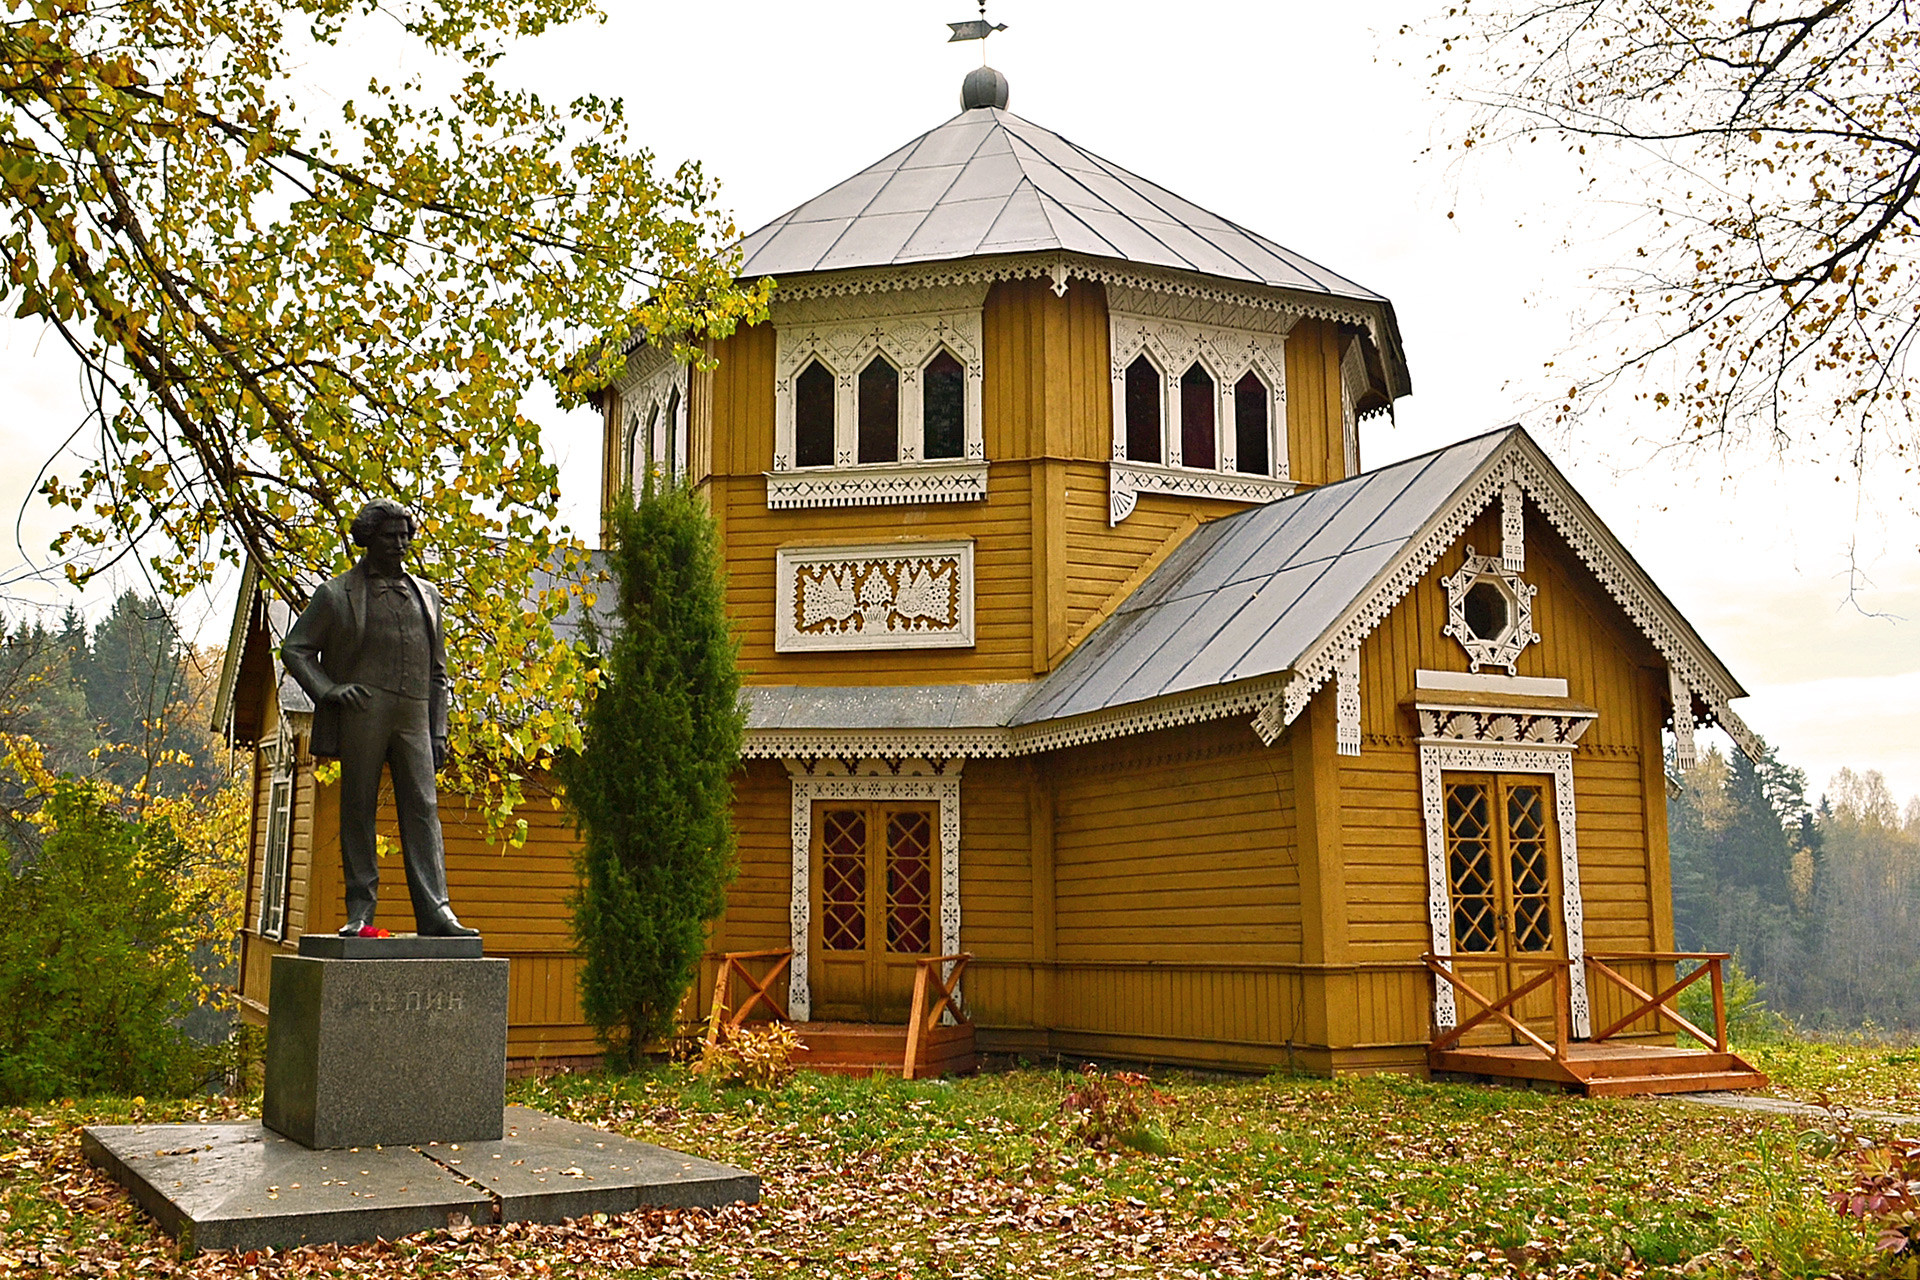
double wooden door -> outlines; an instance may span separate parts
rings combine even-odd
[[[1565,958],[1558,843],[1553,817],[1553,784],[1550,777],[1518,774],[1443,774],[1445,841],[1456,973],[1495,1002],[1544,971],[1536,961]],[[1548,1041],[1553,1040],[1555,985],[1549,982],[1525,996],[1509,1012]],[[1503,1024],[1492,1020],[1466,1035],[1466,1044],[1503,1044],[1520,1038]],[[1458,1016],[1464,1022],[1480,1010],[1470,999],[1457,996]]]
[[[940,880],[937,807],[933,802],[816,801],[813,814],[811,972],[814,1018],[900,1024],[908,1018],[917,958],[938,954],[937,890]]]

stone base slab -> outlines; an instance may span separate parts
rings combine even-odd
[[[277,955],[272,958],[262,1120],[267,1128],[316,1149],[499,1139],[502,1133],[509,990],[506,959],[354,959]]]
[[[324,1243],[358,1243],[472,1222],[557,1222],[594,1213],[622,1213],[641,1207],[712,1208],[760,1199],[760,1180],[756,1174],[518,1107],[508,1107],[499,1141],[339,1150],[312,1150],[250,1121],[201,1124],[89,1126],[82,1133],[86,1157],[113,1176],[179,1245],[182,1257],[209,1250],[277,1248]]]

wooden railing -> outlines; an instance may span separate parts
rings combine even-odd
[[[787,1008],[772,992],[773,985],[787,972],[793,954],[790,948],[723,954],[713,990],[713,998],[706,1029],[706,1042],[710,1045],[718,1040],[721,1030],[738,1028],[757,1006],[764,1004],[775,1019],[784,1022],[790,1020]],[[734,1009],[730,1004],[731,978],[738,976],[748,993],[744,1002]],[[755,978],[746,962],[775,961],[763,977]]]
[[[902,1079],[914,1080],[924,1041],[939,1024],[942,1016],[950,1012],[960,1021],[967,1020],[958,998],[958,986],[962,974],[973,957],[970,952],[951,955],[921,958],[917,961],[913,995],[909,1015]],[[942,968],[951,965],[943,975]]]
[[[1616,951],[1586,954],[1587,969],[1612,982],[1641,1003],[1591,1038],[1597,1042],[1611,1037],[1651,1012],[1658,1031],[1661,1017],[1672,1021],[1679,1029],[1720,1053],[1727,1053],[1729,1044],[1726,1028],[1723,964],[1731,953],[1639,951]],[[1657,995],[1651,995],[1611,967],[1610,962],[1680,963],[1691,960],[1703,962],[1690,973],[1676,980]],[[1711,1035],[1678,1013],[1668,1002],[1678,993],[1704,976],[1710,977],[1714,1027]]]
[[[1428,954],[1422,957],[1428,970],[1480,1009],[1451,1028],[1437,1029],[1429,1050],[1441,1053],[1454,1047],[1468,1032],[1490,1021],[1498,1021],[1551,1058],[1565,1064],[1571,1039],[1568,989],[1571,961],[1549,957],[1512,961],[1487,955]],[[1730,953],[1646,951],[1588,952],[1583,959],[1588,972],[1614,984],[1639,1003],[1588,1038],[1591,1043],[1603,1042],[1650,1014],[1658,1029],[1663,1018],[1717,1053],[1728,1053],[1723,967]],[[1497,1000],[1482,993],[1451,968],[1458,961],[1485,963],[1491,961],[1540,971]],[[1626,962],[1679,963],[1700,960],[1699,967],[1652,995],[1611,966]],[[1714,1028],[1709,1034],[1670,1006],[1674,996],[1705,976],[1711,982]],[[1552,1044],[1511,1012],[1524,997],[1550,984],[1554,1024]]]
[[[1453,1047],[1465,1034],[1491,1019],[1504,1023],[1509,1029],[1556,1061],[1564,1061],[1571,1034],[1569,1015],[1569,960],[1548,957],[1500,963],[1541,970],[1498,1000],[1485,996],[1448,966],[1459,960],[1486,961],[1485,955],[1438,955],[1430,953],[1423,956],[1426,966],[1437,978],[1446,980],[1455,991],[1480,1007],[1480,1012],[1447,1029],[1439,1029],[1429,1049],[1440,1053]],[[1508,1011],[1511,1007],[1544,985],[1550,985],[1554,1019],[1554,1040],[1551,1044]]]

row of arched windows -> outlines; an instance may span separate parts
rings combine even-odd
[[[906,455],[930,460],[963,458],[965,451],[965,368],[944,346],[919,368],[904,375],[908,382],[918,377],[921,406],[920,423],[921,438]],[[903,373],[883,354],[876,354],[855,378],[855,457],[859,463],[887,463],[901,461],[901,388]],[[794,385],[795,466],[802,467],[835,465],[837,395],[835,374],[816,357],[799,374]]]
[[[647,490],[650,483],[671,482],[684,477],[687,461],[687,436],[683,410],[684,403],[678,386],[673,386],[664,402],[656,400],[643,412],[632,415],[629,422],[628,455],[630,462],[629,482],[636,495]]]
[[[1167,461],[1165,409],[1167,402],[1162,372],[1144,353],[1127,366],[1124,385],[1125,449],[1128,461],[1159,464]],[[1220,398],[1215,378],[1198,360],[1178,380],[1180,466],[1216,470],[1221,464],[1221,440],[1218,409]],[[1270,475],[1270,387],[1257,371],[1249,370],[1234,384],[1233,415],[1234,470],[1245,473]]]

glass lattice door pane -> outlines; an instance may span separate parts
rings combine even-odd
[[[1506,793],[1507,851],[1511,886],[1514,947],[1518,952],[1541,953],[1552,952],[1554,945],[1552,898],[1551,839],[1547,823],[1545,788],[1535,784],[1510,784]]]
[[[901,809],[888,813],[886,829],[886,901],[887,951],[894,954],[928,954],[932,951],[933,917],[932,911],[934,864],[932,815],[923,809]]]
[[[826,951],[860,951],[867,945],[867,845],[868,835],[867,812],[863,809],[827,809],[819,815],[822,826],[820,903],[821,907],[821,944]]]
[[[1478,782],[1452,782],[1445,785],[1446,840],[1453,921],[1453,949],[1458,953],[1490,953],[1499,949],[1499,900],[1488,786]]]

